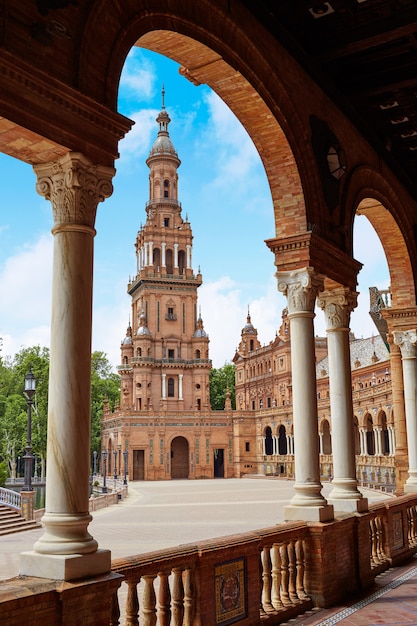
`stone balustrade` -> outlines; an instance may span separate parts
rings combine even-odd
[[[337,605],[370,587],[378,574],[411,558],[417,551],[417,496],[407,495],[372,504],[366,513],[350,515],[326,523],[314,522],[283,523],[261,530],[203,541],[115,560],[110,574],[66,583],[23,576],[0,583],[0,623],[20,626],[23,613],[31,616],[31,624],[41,623],[45,626],[85,624],[89,626],[200,626],[206,624],[232,623],[247,626],[258,624],[274,625],[285,622],[313,607],[329,607]],[[103,602],[103,598],[110,598],[111,602]]]

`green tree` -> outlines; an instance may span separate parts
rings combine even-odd
[[[235,409],[235,366],[231,363],[226,362],[224,366],[220,368],[212,368],[210,372],[210,402],[213,410],[223,410],[225,406],[226,393],[228,388],[230,393],[232,408]]]
[[[101,422],[103,411],[103,407],[106,398],[112,410],[116,404],[119,400],[120,394],[120,376],[112,371],[112,366],[108,359],[107,354],[100,351],[96,351],[92,353],[91,366],[91,435],[90,439],[91,443],[91,452],[95,451],[100,452],[101,444]]]
[[[24,395],[24,378],[31,367],[36,380],[36,393],[33,399],[32,410],[32,450],[40,459],[42,471],[44,474],[46,451],[47,411],[48,393],[49,361],[49,349],[38,346],[22,349],[11,359],[0,360],[0,453],[9,466],[10,474],[14,474],[16,457],[23,456],[26,444],[27,422],[27,402]]]

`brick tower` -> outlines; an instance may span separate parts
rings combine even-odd
[[[138,411],[192,411],[210,408],[209,391],[209,375],[211,364],[209,357],[209,340],[197,308],[197,289],[202,283],[201,273],[194,274],[192,266],[192,231],[188,218],[182,219],[181,204],[178,200],[178,169],[181,162],[169,135],[168,127],[171,120],[164,106],[164,90],[162,90],[162,108],[156,120],[159,127],[158,134],[146,162],[149,168],[149,200],[146,205],[146,224],[138,231],[135,244],[137,265],[135,278],[128,284],[128,292],[132,299],[132,323],[121,346],[121,365],[118,369],[121,376],[121,409]]]

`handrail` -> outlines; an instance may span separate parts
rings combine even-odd
[[[0,503],[6,506],[17,510],[21,510],[21,494],[16,491],[7,489],[3,487],[0,487]]]
[[[312,602],[305,592],[305,544],[308,534],[307,524],[297,522],[257,531],[189,544],[112,561],[112,571],[125,576],[125,587],[119,595],[127,600],[121,611],[118,594],[113,599],[113,625],[123,624],[162,624],[166,626],[180,624],[209,623],[200,602],[200,590],[206,583],[202,580],[213,559],[220,564],[214,568],[217,588],[221,587],[227,576],[236,587],[236,592],[241,594],[242,606],[236,601],[235,614],[252,616],[266,624],[276,624],[277,614],[283,622],[312,608]],[[246,589],[259,588],[260,605],[247,607],[243,587],[246,583]],[[246,558],[237,558],[230,560],[230,554],[243,549]],[[219,610],[218,597],[215,611]]]

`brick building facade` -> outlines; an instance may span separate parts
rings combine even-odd
[[[177,478],[239,477],[250,474],[294,476],[294,443],[290,321],[287,308],[282,313],[281,325],[274,339],[267,345],[261,346],[249,312],[233,362],[235,366],[236,411],[232,411],[230,401],[227,397],[224,411],[211,411],[209,383],[210,368],[209,341],[198,306],[197,290],[202,283],[202,273],[195,274],[192,266],[193,236],[188,217],[184,219],[178,193],[178,169],[181,162],[169,135],[170,119],[164,105],[157,118],[158,133],[146,162],[149,167],[149,199],[146,205],[146,222],[138,231],[135,243],[136,259],[136,275],[127,285],[131,300],[131,319],[121,346],[121,363],[118,368],[121,379],[120,405],[112,413],[106,405],[103,416],[103,450],[107,451],[108,472],[120,474],[123,466],[123,451],[128,451],[129,477],[134,480],[159,480]],[[395,438],[390,379],[389,352],[381,335],[358,341],[351,335],[350,342],[357,476],[359,482],[393,489],[396,481],[394,468]],[[331,434],[332,430],[326,337],[315,337],[318,420],[321,480],[331,480],[333,475]]]

